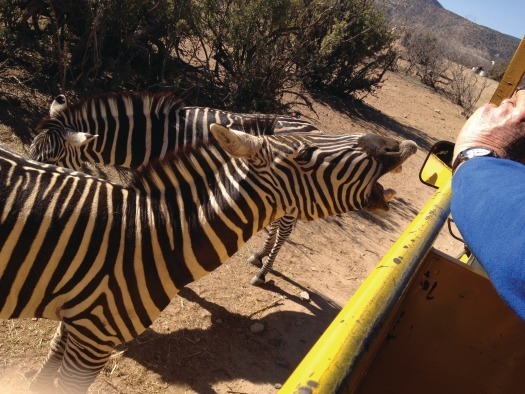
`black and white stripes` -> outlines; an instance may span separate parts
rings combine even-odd
[[[35,160],[47,163],[80,170],[83,162],[120,166],[127,168],[136,168],[147,163],[152,159],[161,159],[169,152],[185,145],[208,141],[209,135],[209,126],[214,123],[259,135],[298,132],[320,131],[309,123],[289,116],[253,114],[240,114],[203,107],[187,107],[171,93],[157,94],[110,93],[82,100],[74,104],[68,105],[63,95],[57,97],[51,106],[50,115],[37,126],[38,134],[31,145],[30,157]],[[275,119],[274,126],[260,129],[245,126],[248,122],[251,126],[256,118]]]
[[[189,144],[193,145],[208,141],[210,124],[215,123],[256,135],[285,134],[295,132],[319,132],[319,130],[309,123],[293,117],[256,114],[240,114],[203,107],[186,107],[173,94],[152,94],[112,93],[86,99],[68,106],[65,96],[58,96],[52,104],[50,110],[50,116],[42,121],[36,129],[40,132],[35,138],[30,149],[30,157],[35,160],[78,170],[82,169],[82,162],[96,163],[128,168],[137,168],[148,163],[151,159],[161,159],[169,152]],[[250,262],[261,265],[264,257],[271,255],[251,282],[255,284],[264,283],[266,273],[270,270],[281,247],[295,224],[294,220],[288,218],[272,225],[278,230],[277,238],[272,238],[272,244],[267,240],[263,248],[250,258]]]
[[[59,391],[63,393],[84,393],[107,361],[114,347],[141,334],[167,305],[181,287],[214,269],[234,253],[252,236],[269,223],[284,216],[310,220],[375,205],[371,198],[384,198],[373,191],[379,186],[377,178],[397,167],[417,149],[411,140],[400,144],[389,141],[389,149],[383,149],[386,141],[366,136],[323,136],[310,133],[257,137],[214,125],[212,131],[217,143],[203,144],[168,155],[163,161],[154,161],[137,172],[131,186],[121,186],[87,175],[27,160],[0,147],[0,318],[41,317],[61,321],[46,363],[31,385],[34,390],[49,388],[58,369]]]

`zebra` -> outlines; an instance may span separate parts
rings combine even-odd
[[[62,95],[57,96],[51,105],[48,117],[41,121],[37,128],[39,132],[30,146],[30,157],[35,160],[78,170],[82,169],[82,163],[87,162],[117,166],[127,168],[138,168],[154,158],[162,158],[169,152],[189,143],[195,144],[200,141],[208,141],[210,123],[217,123],[229,127],[243,128],[246,122],[259,125],[259,129],[249,128],[250,132],[256,134],[303,132],[321,132],[316,127],[309,123],[290,116],[234,113],[205,107],[186,106],[172,93],[147,93],[111,93],[85,99],[73,105],[68,105],[66,97]],[[297,222],[288,216],[270,225],[268,236],[261,249],[248,258],[249,263],[261,268],[251,281],[252,285],[263,285],[266,281],[266,275],[271,269],[279,251]],[[266,119],[266,122],[252,123],[255,118]],[[270,125],[268,119],[275,119],[275,125]]]
[[[418,149],[411,140],[400,142],[374,135],[318,135],[310,133],[256,136],[212,123],[211,128],[212,142],[182,148],[135,171],[129,185],[122,185],[69,169],[36,162],[0,147],[0,308],[0,319],[39,317],[60,321],[46,360],[31,383],[31,389],[37,391],[51,388],[58,374],[58,391],[64,393],[81,393],[86,391],[104,366],[115,347],[137,337],[150,325],[182,287],[220,266],[259,230],[283,216],[309,221],[355,210],[389,206],[378,178],[399,166]]]

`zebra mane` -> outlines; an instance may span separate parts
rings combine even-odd
[[[158,178],[169,172],[177,174],[183,172],[196,173],[195,167],[208,169],[210,160],[214,163],[215,168],[221,167],[226,161],[230,160],[230,156],[224,152],[210,132],[209,141],[199,140],[191,142],[190,141],[174,150],[170,151],[162,158],[153,158],[146,164],[133,171],[126,170],[121,173],[121,177],[125,179],[125,183],[131,187],[143,191],[149,190],[152,191],[162,189],[162,184],[166,185],[173,182]],[[275,135],[276,116],[272,115],[258,115],[243,121],[243,124],[234,124],[230,128],[239,128],[245,133],[258,136],[269,135]],[[204,163],[199,166],[199,162]]]
[[[143,99],[147,98],[151,100],[151,110],[157,112],[167,112],[180,109],[185,106],[181,98],[177,97],[173,92],[159,92],[155,93],[149,92],[142,92],[138,93],[125,91],[126,92],[111,92],[98,94],[93,96],[81,99],[74,103],[69,103],[62,109],[52,116],[48,114],[38,124],[35,129],[37,132],[44,128],[52,119],[65,120],[70,119],[71,115],[79,112],[88,107],[91,103],[102,102],[107,103],[111,100],[126,98],[130,99],[135,104],[142,103]]]
[[[242,127],[242,131],[252,135],[260,136],[265,135],[274,135],[277,122],[277,115],[272,115],[258,114],[257,116],[247,119],[243,122]]]
[[[170,173],[175,175],[180,181],[178,174],[185,172],[196,173],[196,166],[199,162],[204,163],[205,161],[212,160],[217,168],[231,158],[220,147],[216,140],[212,138],[207,142],[199,141],[195,143],[189,143],[175,150],[168,152],[162,159],[154,158],[145,165],[131,172],[128,178],[128,185],[133,188],[143,192],[148,190],[151,192],[163,190],[159,181],[163,184],[173,184],[173,178],[168,179]],[[200,166],[210,172],[209,165]]]

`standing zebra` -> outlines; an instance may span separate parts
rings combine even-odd
[[[277,134],[318,131],[313,125],[293,117],[255,114],[241,114],[201,107],[186,107],[172,94],[124,94],[106,94],[86,99],[69,106],[64,95],[60,95],[54,100],[50,109],[50,116],[42,121],[36,128],[40,132],[35,138],[30,149],[30,157],[35,160],[64,167],[80,170],[83,162],[87,162],[111,165],[127,168],[137,168],[148,163],[152,159],[161,159],[169,152],[189,143],[207,142],[209,138],[209,128],[212,123],[247,131],[256,135]],[[265,282],[265,275],[271,268],[279,251],[295,225],[295,220],[290,217],[284,217],[270,225],[269,234],[262,248],[247,260],[252,264],[262,267],[252,280],[251,284],[261,284]],[[265,122],[253,122],[257,118],[263,118]],[[261,264],[265,256],[268,260]],[[244,127],[248,122],[251,127]],[[260,127],[253,128],[254,123]]]
[[[35,390],[50,388],[57,371],[59,391],[63,393],[84,393],[107,361],[114,347],[138,336],[149,326],[182,287],[216,268],[230,257],[252,236],[271,222],[285,215],[307,221],[364,208],[387,205],[378,178],[399,166],[417,149],[413,141],[398,142],[373,135],[322,136],[309,133],[257,137],[213,124],[211,131],[217,142],[184,149],[160,161],[154,161],[138,171],[129,187],[119,185],[71,170],[33,162],[0,147],[0,318],[42,317],[61,321],[46,361],[30,386]]]

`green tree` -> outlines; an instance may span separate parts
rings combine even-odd
[[[306,14],[308,19],[305,30],[299,39],[296,49],[296,60],[301,80],[310,88],[324,90],[339,95],[347,96],[370,92],[380,83],[387,69],[393,66],[397,55],[393,47],[395,36],[389,26],[384,12],[378,8],[374,0],[354,0],[326,1],[320,2],[307,0],[303,3],[308,10]]]
[[[223,105],[246,110],[257,110],[261,111],[272,110],[279,106],[280,98],[295,85],[293,62],[290,55],[292,48],[290,18],[294,11],[292,0],[255,0],[247,2],[243,0],[204,0],[194,2],[192,31],[195,38],[192,42],[194,46],[194,62],[207,71],[207,79],[214,92],[221,97]]]
[[[0,0],[0,14],[6,17],[0,23],[1,37],[11,37],[0,42],[10,60],[22,54],[38,52],[37,60],[28,65],[31,74],[45,80],[53,94],[70,90],[81,91],[84,95],[100,90],[168,88],[178,91],[190,90],[189,96],[197,99],[199,104],[246,111],[278,112],[286,110],[282,97],[289,93],[305,100],[301,93],[302,86],[346,96],[371,91],[379,84],[387,68],[393,64],[395,56],[392,46],[394,37],[381,10],[377,9],[374,0],[131,0],[81,0],[74,2],[55,0]]]

